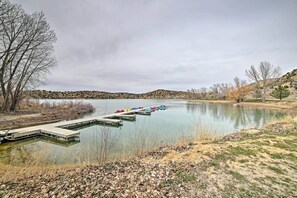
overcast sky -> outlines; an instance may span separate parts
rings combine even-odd
[[[51,26],[57,34],[58,40],[55,45],[55,55],[58,62],[57,66],[47,80],[47,85],[40,88],[51,90],[100,90],[117,92],[122,91],[139,93],[161,88],[165,89],[184,90],[206,86],[222,82],[231,82],[235,76],[245,78],[245,70],[251,65],[258,65],[261,60],[269,60],[273,65],[281,66],[283,74],[297,67],[297,0],[175,0],[82,0],[11,0],[20,3],[26,11],[31,12],[40,11],[44,12]]]

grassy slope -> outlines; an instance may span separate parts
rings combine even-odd
[[[193,146],[187,152],[165,151],[164,157],[157,160],[161,163],[166,163],[172,160],[176,160],[180,163],[194,163],[193,168],[189,174],[194,175],[196,179],[191,182],[192,195],[201,197],[208,196],[230,197],[237,196],[243,197],[282,196],[290,196],[297,195],[297,169],[296,165],[297,161],[297,120],[290,119],[268,125],[260,129],[243,131],[226,137],[222,140],[210,143],[192,143]]]
[[[285,99],[290,100],[296,100],[297,98],[297,89],[295,88],[294,87],[294,81],[297,81],[297,69],[292,70],[294,71],[289,72],[277,79],[270,82],[269,84],[269,88],[268,93],[271,93],[273,89],[279,85],[288,87],[289,90],[291,94],[290,95],[288,98]],[[270,99],[275,99],[268,94],[267,98]]]
[[[205,197],[251,197],[292,196],[296,195],[297,183],[297,118],[289,118],[270,124],[260,129],[246,130],[226,136],[221,140],[192,142],[186,145],[173,147],[165,147],[149,153],[147,156],[133,160],[111,163],[104,165],[85,166],[67,169],[59,168],[54,171],[43,169],[23,178],[13,179],[4,176],[0,180],[5,186],[1,193],[18,194],[24,196],[54,194],[58,196],[67,195],[89,195],[110,197],[114,195],[121,197],[136,195],[141,196],[168,196]],[[10,174],[6,171],[6,176]]]

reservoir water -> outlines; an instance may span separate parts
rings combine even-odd
[[[222,136],[246,128],[250,128],[259,127],[272,120],[285,116],[287,113],[276,110],[235,106],[231,104],[197,103],[193,103],[181,100],[122,99],[114,99],[112,100],[78,100],[90,103],[97,109],[94,113],[86,116],[92,116],[103,115],[111,113],[118,109],[143,106],[144,107],[163,104],[168,107],[166,110],[153,112],[151,116],[146,116],[138,115],[135,122],[124,121],[123,126],[118,128],[95,125],[79,129],[80,133],[80,139],[76,141],[65,143],[49,138],[36,137],[16,142],[7,142],[0,145],[0,163],[16,165],[42,162],[50,164],[97,162],[116,159],[125,156],[133,154],[138,154],[148,149],[156,148],[163,145],[174,144],[182,138],[190,138],[201,131],[212,133]],[[63,100],[46,100],[49,102],[60,102]]]

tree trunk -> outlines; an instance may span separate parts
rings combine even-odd
[[[3,95],[3,102],[1,107],[1,111],[3,112],[7,112],[9,109],[9,104],[10,100],[9,93],[10,91],[8,90],[11,90],[11,82],[8,82],[7,89],[6,88],[6,93],[7,94]]]
[[[262,97],[262,102],[265,102],[266,100],[266,91],[264,87],[263,86]]]
[[[16,110],[16,106],[17,106],[19,101],[19,97],[18,96],[14,96],[13,98],[12,96],[12,99],[10,107],[10,111],[15,111]]]

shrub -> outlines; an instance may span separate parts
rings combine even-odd
[[[274,89],[270,95],[273,97],[278,99],[281,100],[284,98],[288,97],[290,94],[289,90],[287,88],[283,87],[280,85],[278,87]]]

